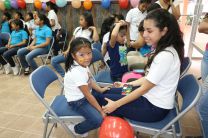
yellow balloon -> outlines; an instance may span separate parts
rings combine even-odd
[[[4,11],[5,9],[4,2],[2,1],[0,1],[0,10]]]
[[[81,7],[81,1],[79,0],[73,0],[71,1],[72,7],[77,9]]]

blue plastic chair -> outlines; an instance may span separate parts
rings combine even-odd
[[[70,131],[66,125],[66,123],[77,123],[83,121],[84,119],[81,115],[74,111],[72,109],[68,104],[66,99],[64,95],[59,95],[55,96],[55,97],[51,103],[52,104],[48,104],[44,99],[45,94],[46,92],[46,88],[53,82],[57,80],[62,84],[55,73],[47,66],[41,66],[38,68],[31,74],[29,79],[31,88],[33,92],[40,101],[45,107],[47,110],[42,117],[45,124],[44,132],[43,136],[44,138],[49,137],[52,131],[52,130],[57,123],[61,124],[61,125],[67,132],[73,136],[72,132]],[[48,131],[48,124],[51,123],[53,124],[48,133],[47,129]]]
[[[110,69],[106,62],[104,60],[102,55],[101,52],[100,53],[97,49],[93,49],[92,52],[93,56],[92,60],[92,64],[96,62],[97,61],[101,61],[99,60],[103,61],[104,64],[105,62],[106,67],[106,69],[104,70],[99,71],[93,76],[97,83],[101,86],[105,86],[113,83],[113,82],[110,75]]]
[[[189,69],[191,65],[191,59],[188,57],[184,57],[184,58],[181,64],[181,73],[180,78],[181,78],[186,74]]]
[[[148,134],[153,135],[153,138],[159,137],[160,135],[165,137],[169,137],[171,136],[175,138],[178,137],[182,137],[182,133],[180,123],[180,119],[189,111],[193,108],[199,99],[201,94],[201,88],[194,76],[189,74],[190,75],[185,75],[184,77],[179,80],[178,87],[177,89],[182,98],[182,105],[180,109],[178,111],[177,107],[176,107],[170,111],[166,117],[162,120],[157,122],[147,123],[130,120],[127,119],[132,127],[133,127],[135,131],[144,133]]]
[[[92,44],[92,48],[97,49],[100,53],[101,51],[102,44],[99,42],[95,42],[93,43]]]

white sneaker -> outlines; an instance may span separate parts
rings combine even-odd
[[[7,65],[4,65],[5,72],[6,74],[10,74],[12,70],[10,64],[5,64]]]
[[[0,74],[4,74],[5,73],[3,68],[2,70],[1,68],[0,73]]]
[[[16,65],[15,67],[12,67],[13,74],[16,76],[17,74],[18,76],[19,70],[19,69]]]
[[[75,136],[79,136],[83,138],[87,137],[88,135],[88,133],[87,132],[83,134],[79,134],[75,132],[74,128],[75,124],[69,124],[68,127]]]

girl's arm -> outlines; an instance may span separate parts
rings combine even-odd
[[[98,35],[96,27],[92,26],[91,25],[88,29],[92,30],[93,34],[92,38],[94,42],[98,42],[99,40],[99,35]]]
[[[143,45],[144,47],[145,42],[143,36],[142,37],[141,33],[139,33],[138,38],[135,42],[131,42],[130,46],[137,49],[142,47]]]
[[[141,86],[135,90],[133,91],[128,95],[116,101],[112,101],[112,100],[106,98],[106,99],[108,102],[108,104],[107,105],[103,107],[104,112],[106,113],[110,113],[114,111],[118,108],[130,102],[135,100],[146,93],[156,85],[152,83],[151,82],[144,78],[143,77],[141,81],[140,79]]]
[[[51,27],[54,27],[55,25],[55,20],[54,19],[50,19],[50,23]]]
[[[170,0],[170,4],[172,11],[172,13],[175,17],[177,21],[179,19],[181,15],[180,10],[180,8],[179,3],[176,7],[173,3],[172,0]]]
[[[118,33],[119,33],[119,29],[121,26],[126,24],[126,22],[122,20],[117,23],[116,24],[113,30],[112,29],[111,37],[109,42],[111,47],[114,48],[115,46],[116,41]]]
[[[28,39],[24,39],[23,41],[17,44],[12,45],[12,47],[17,47],[24,46],[26,44],[27,40]]]
[[[75,37],[74,35],[73,35],[69,43],[67,50],[63,52],[64,57],[67,57],[68,54],[70,49],[70,45],[73,39],[74,41]]]
[[[90,94],[89,87],[86,85],[81,85],[83,86],[79,86],[80,90],[81,90],[85,97],[91,105],[97,109],[101,114],[104,118],[105,114],[100,106],[97,101],[91,93]]]
[[[110,85],[102,88],[92,79],[90,80],[91,82],[91,87],[96,91],[100,93],[102,93],[110,89],[111,86]]]
[[[29,46],[34,46],[36,43],[36,39],[35,37]]]
[[[49,45],[51,40],[50,36],[49,38],[48,36],[46,39],[46,42],[35,46],[37,48],[43,48]]]
[[[201,34],[202,33],[208,34],[208,18],[205,18],[199,25],[198,30]]]
[[[107,50],[107,46],[105,42],[103,42],[102,47],[102,52],[101,50],[102,53],[103,58],[106,54]]]

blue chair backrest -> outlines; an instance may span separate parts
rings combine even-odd
[[[39,95],[40,96],[43,98],[44,98],[46,88],[54,81],[58,79],[57,75],[54,72],[54,71],[47,66],[41,66],[35,70],[30,76],[30,81],[32,89],[36,91]]]
[[[181,64],[181,77],[185,75],[186,71],[187,72],[191,65],[191,61],[189,57],[184,57],[184,58]]]
[[[101,52],[94,48],[92,50],[92,59],[91,63],[93,63],[100,60],[103,60],[103,56],[102,56]]]
[[[196,98],[199,98],[201,93],[201,91],[199,90],[201,90],[199,85],[197,81],[193,75],[190,74],[183,77],[183,78],[179,80],[178,87],[178,89],[177,89],[181,95],[183,99],[183,103],[181,109],[181,111],[185,110],[188,106],[192,104],[193,101],[194,103],[194,100],[199,100]]]
[[[101,48],[102,46],[100,42],[95,42],[93,43],[92,44],[92,48],[96,49],[100,52],[101,52]]]

